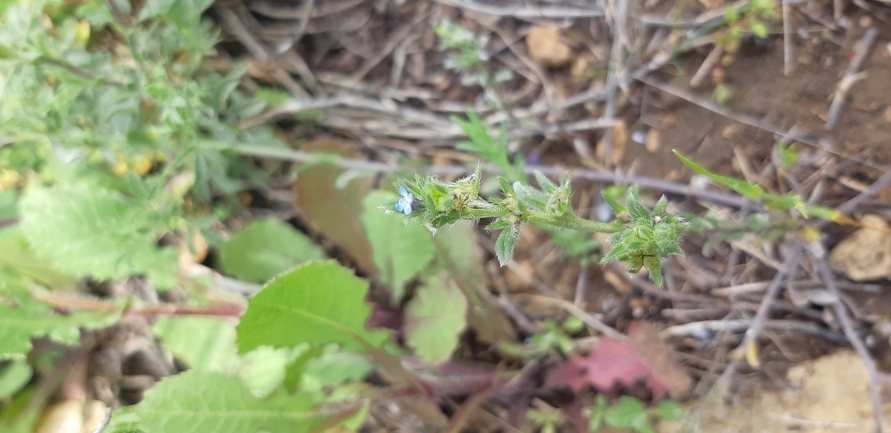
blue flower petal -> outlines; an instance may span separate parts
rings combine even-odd
[[[403,197],[409,194],[405,188],[406,187],[400,187],[399,190],[400,195],[404,196]]]

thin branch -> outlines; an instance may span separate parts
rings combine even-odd
[[[767,319],[772,304],[779,292],[783,282],[789,274],[793,273],[799,262],[802,251],[802,246],[797,242],[792,248],[791,252],[773,278],[750,326],[746,332],[743,340],[737,350],[745,350],[747,360],[752,367],[757,368],[760,364],[756,354],[755,345]]]
[[[870,28],[865,34],[858,44],[855,55],[848,67],[843,77],[838,85],[828,113],[825,129],[832,130],[837,125],[844,103],[845,96],[850,88],[858,79],[858,72],[866,58],[877,35],[876,28]]]
[[[470,0],[435,0],[436,2],[471,12],[502,17],[510,17],[523,19],[536,18],[554,18],[558,19],[569,18],[583,18],[600,17],[604,15],[602,10],[598,7],[586,8],[563,6],[556,5],[552,6],[541,5],[533,6],[529,6],[516,4],[487,4]]]
[[[626,341],[627,337],[623,334],[610,327],[591,314],[568,301],[562,299],[534,294],[524,293],[514,295],[517,296],[535,298],[545,302],[553,304],[580,319],[593,329],[620,342]]]

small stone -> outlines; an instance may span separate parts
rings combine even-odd
[[[886,122],[891,123],[891,106],[890,106],[886,108],[883,113],[883,118]]]
[[[651,128],[647,134],[646,138],[646,142],[645,146],[647,151],[650,153],[655,153],[659,151],[661,147],[661,132],[655,128]]]
[[[570,76],[575,79],[581,79],[585,78],[589,64],[587,60],[582,57],[578,57],[572,64],[570,68]]]
[[[544,67],[553,68],[563,67],[568,65],[572,58],[572,51],[565,43],[561,41],[560,36],[557,32],[548,27],[534,27],[526,39],[527,46],[531,57],[540,65]]]
[[[873,22],[871,17],[869,16],[862,16],[858,21],[859,26],[863,28],[867,28],[871,27]]]

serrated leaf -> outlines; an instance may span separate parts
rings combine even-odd
[[[364,212],[362,219],[373,253],[373,260],[382,281],[392,288],[392,302],[399,303],[403,295],[405,284],[427,266],[433,258],[434,248],[430,233],[416,220],[410,218],[407,222],[402,218],[387,214],[378,209],[381,204],[399,198],[394,194],[384,191],[374,191],[367,196],[364,203]]]
[[[152,224],[146,220],[145,210],[132,201],[108,190],[81,185],[38,189],[23,199],[20,206],[20,229],[37,255],[50,261],[58,269],[76,276],[89,277],[99,280],[108,280],[139,274],[149,275],[158,287],[168,287],[176,283],[174,277],[176,252],[171,249],[160,249],[155,246],[155,234],[145,229]]]
[[[3,362],[0,360],[0,399],[5,399],[15,393],[30,381],[33,372],[27,361],[23,358],[19,358]]]
[[[512,226],[502,231],[496,241],[496,255],[501,266],[503,266],[512,259],[515,246],[519,238],[519,230]]]
[[[243,280],[260,283],[265,282],[276,275],[307,261],[327,258],[324,251],[312,242],[309,238],[285,223],[275,219],[256,220],[233,236],[221,249],[221,264],[228,273]]]
[[[416,355],[426,362],[434,364],[447,361],[458,344],[460,335],[466,327],[465,318],[468,302],[464,295],[445,272],[438,276],[430,279],[426,285],[418,289],[413,299],[407,304],[405,316],[405,329],[406,343],[415,350]]]
[[[363,349],[362,340],[374,346],[379,346],[390,337],[386,332],[366,330],[365,325],[372,308],[364,302],[369,285],[333,261],[309,263],[278,277],[265,286],[251,301],[237,328],[237,345],[240,353],[245,353],[264,345],[282,348],[294,347],[304,343],[340,343],[349,348]]]
[[[48,337],[54,341],[69,345],[79,345],[79,328],[96,329],[108,326],[115,322],[120,314],[116,312],[76,312],[70,315],[64,316],[45,308],[24,310],[0,304],[0,359],[23,356],[29,352],[32,346],[30,341],[35,338]]]
[[[192,370],[165,379],[146,392],[144,400],[132,410],[140,418],[140,426],[147,433],[191,432],[238,433],[252,433],[262,431],[270,433],[295,433],[306,432],[320,417],[310,411],[315,401],[307,395],[300,393],[293,396],[279,395],[275,398],[263,400],[255,398],[237,375]]]
[[[239,361],[235,343],[236,335],[235,324],[232,320],[225,318],[190,316],[176,316],[172,317],[163,317],[156,320],[152,327],[154,335],[161,340],[165,348],[191,368],[207,371],[228,371],[237,367]]]

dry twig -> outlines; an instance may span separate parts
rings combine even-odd
[[[862,77],[858,72],[866,58],[877,35],[876,28],[870,28],[865,34],[858,44],[855,55],[838,85],[828,113],[825,129],[830,130],[834,129],[839,119],[844,102],[845,96],[852,85]]]

